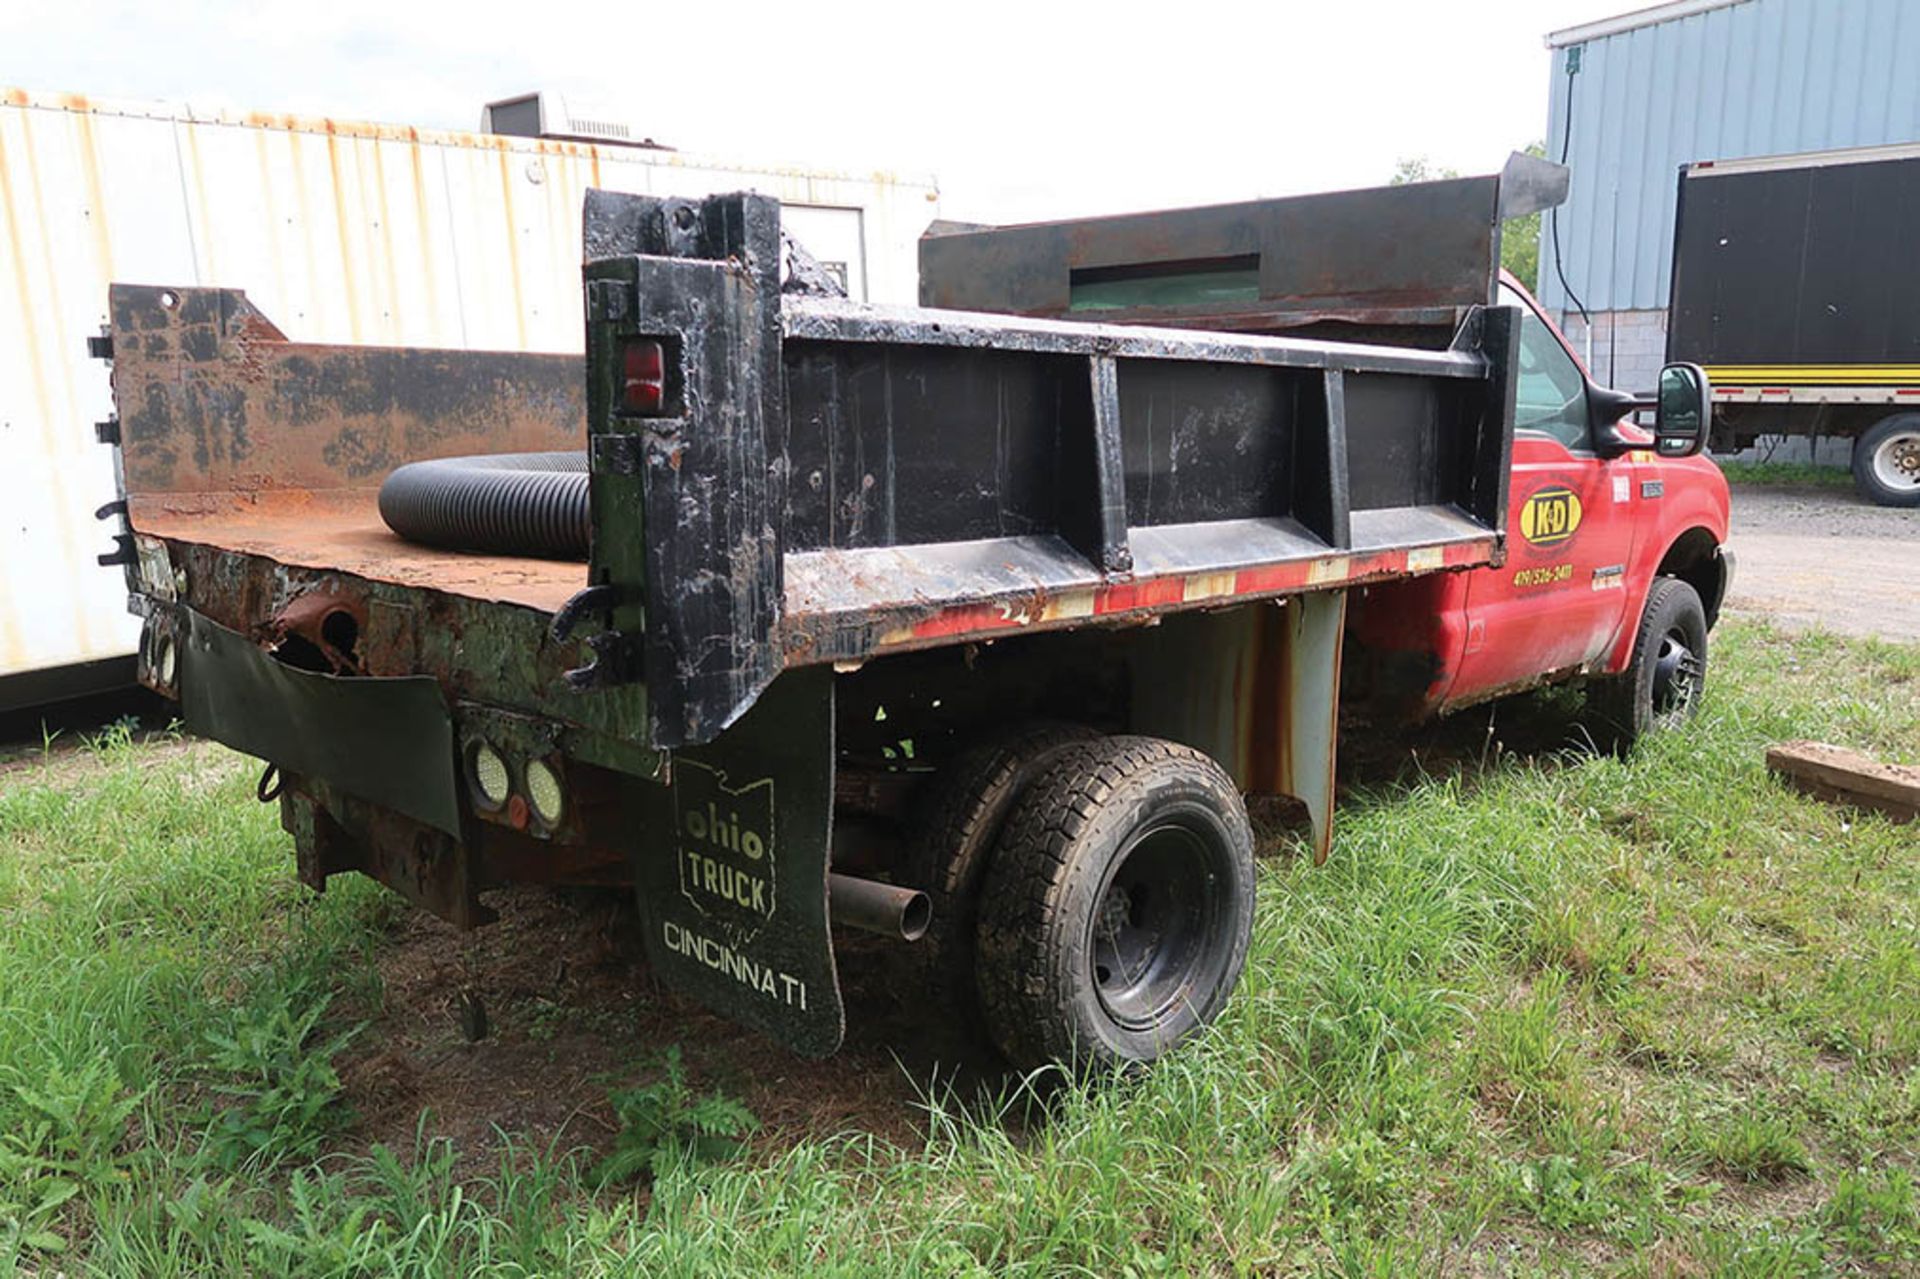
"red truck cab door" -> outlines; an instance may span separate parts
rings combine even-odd
[[[1595,452],[1585,376],[1577,359],[1553,326],[1522,293],[1502,283],[1500,302],[1522,310],[1508,526],[1508,557],[1505,566],[1472,571],[1466,590],[1467,638],[1448,704],[1460,704],[1606,659],[1624,618],[1626,574],[1633,548],[1635,465],[1627,455],[1608,459]]]

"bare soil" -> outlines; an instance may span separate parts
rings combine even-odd
[[[385,992],[355,1050],[340,1062],[358,1143],[410,1149],[423,1116],[425,1135],[450,1139],[465,1173],[484,1175],[496,1167],[503,1130],[539,1148],[607,1150],[615,1136],[607,1089],[656,1074],[662,1050],[677,1043],[697,1091],[719,1088],[746,1103],[761,1122],[761,1144],[781,1148],[809,1138],[862,1133],[910,1150],[923,1141],[922,1091],[931,1079],[968,1093],[996,1080],[995,1063],[919,1018],[931,1002],[902,947],[862,936],[837,939],[849,1034],[838,1056],[810,1062],[659,987],[639,951],[637,919],[627,893],[518,887],[486,895],[501,918],[468,935],[419,910],[402,916],[376,956]],[[487,1037],[469,1043],[462,1029],[461,1004],[470,991],[487,1009]]]
[[[1757,617],[1794,630],[1817,626],[1845,634],[1903,642],[1920,642],[1920,509],[1879,508],[1847,490],[1736,487],[1733,494],[1733,526],[1730,541],[1738,562],[1727,606],[1731,612]]]

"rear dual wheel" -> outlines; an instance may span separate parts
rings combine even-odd
[[[964,752],[932,779],[932,793],[905,856],[904,880],[928,894],[931,910],[928,931],[913,948],[937,1000],[965,1020],[965,1029],[976,1036],[984,1031],[975,991],[978,909],[987,869],[1009,813],[1042,764],[1061,748],[1098,739],[1093,729],[1043,721],[993,735]]]
[[[1199,751],[1157,739],[1124,735],[1077,743],[1050,752],[1014,804],[994,849],[978,910],[976,978],[981,1010],[993,1041],[1022,1070],[1056,1062],[1094,1070],[1153,1061],[1210,1021],[1229,998],[1244,966],[1250,941],[1254,887],[1253,838],[1242,799],[1226,772]]]

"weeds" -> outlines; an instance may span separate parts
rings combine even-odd
[[[273,1002],[254,1001],[236,1010],[230,1026],[206,1033],[208,1071],[215,1081],[211,1089],[224,1100],[208,1116],[211,1140],[221,1165],[232,1167],[306,1158],[318,1151],[324,1138],[346,1119],[336,1102],[342,1084],[332,1062],[361,1030],[355,1025],[324,1036],[319,1028],[332,996],[309,997],[302,1013],[282,997],[301,998],[305,990],[277,992]]]
[[[1749,487],[1794,487],[1847,488],[1853,484],[1851,470],[1845,466],[1832,466],[1801,462],[1746,461],[1718,461],[1719,467],[1730,484]]]
[[[653,1082],[610,1092],[608,1098],[618,1124],[614,1150],[593,1169],[592,1180],[601,1187],[626,1183],[646,1171],[657,1175],[679,1162],[693,1165],[725,1159],[737,1153],[744,1139],[757,1129],[758,1123],[747,1106],[717,1090],[698,1096],[688,1082],[680,1048],[674,1044],[661,1055],[659,1076]]]
[[[1728,624],[1716,631],[1714,689],[1699,721],[1620,760],[1493,749],[1479,718],[1412,743],[1432,765],[1347,799],[1333,860],[1263,859],[1252,955],[1238,994],[1214,1030],[1135,1081],[973,1098],[927,1088],[923,1138],[903,1150],[863,1134],[790,1129],[746,1142],[792,1084],[730,1073],[724,1049],[693,1038],[608,1094],[613,1124],[597,1150],[557,1150],[553,1133],[496,1135],[482,1163],[467,1128],[450,1140],[425,1116],[415,1141],[388,1148],[354,1127],[333,1058],[366,1045],[347,1010],[379,1007],[372,955],[397,908],[378,888],[341,881],[312,901],[292,881],[286,838],[251,797],[252,767],[207,746],[145,750],[124,726],[93,743],[87,765],[0,777],[0,1272],[128,1274],[1008,1274],[1902,1274],[1920,1270],[1920,1019],[1913,831],[1785,791],[1765,775],[1762,748],[1785,737],[1828,737],[1893,759],[1920,760],[1920,650]],[[536,1003],[523,1019],[529,1045],[591,1035],[631,1051],[626,1030]],[[1535,733],[1552,743],[1558,701],[1541,699]]]

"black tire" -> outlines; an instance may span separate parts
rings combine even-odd
[[[1252,832],[1241,795],[1221,767],[1195,749],[1148,737],[1120,736],[1069,747],[1052,755],[1017,802],[993,856],[980,909],[978,982],[983,1010],[994,1041],[1012,1064],[1025,1070],[1055,1062],[1092,1070],[1154,1061],[1213,1018],[1228,999],[1244,966],[1250,941],[1255,881]]]
[[[937,998],[976,1037],[984,1031],[975,979],[979,895],[994,847],[1010,809],[1038,768],[1055,750],[1098,737],[1093,729],[1070,724],[1036,723],[997,735],[966,750],[929,782],[932,792],[906,846],[901,881],[927,892],[932,910],[927,933],[913,944],[913,952]]]
[[[1594,682],[1588,690],[1588,705],[1613,748],[1623,753],[1652,731],[1682,722],[1697,712],[1707,678],[1708,628],[1703,605],[1694,587],[1678,578],[1657,578],[1650,588],[1636,635],[1632,658],[1624,673]]]
[[[1920,413],[1899,413],[1880,420],[1857,438],[1852,450],[1852,469],[1857,490],[1862,497],[1879,505],[1893,507],[1920,507]]]

